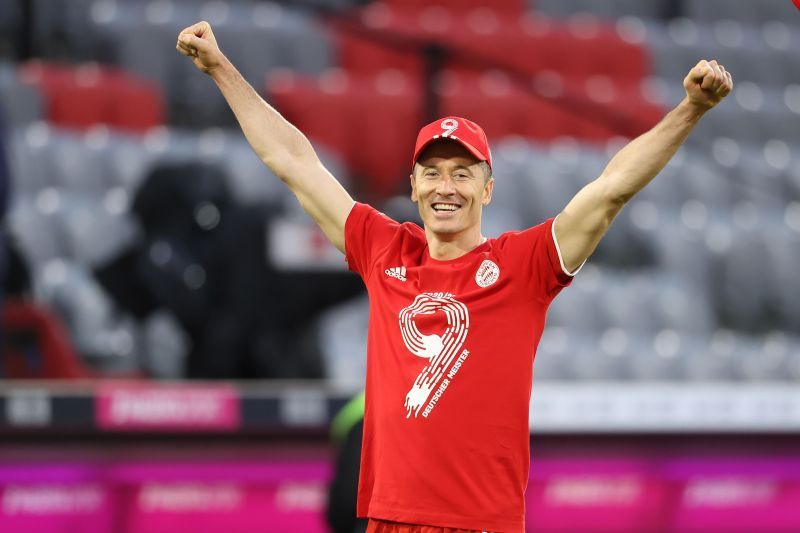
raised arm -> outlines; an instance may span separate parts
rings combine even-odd
[[[582,188],[557,217],[554,229],[565,266],[569,271],[574,271],[590,256],[616,216],[626,203],[655,177],[673,156],[705,113],[719,103],[733,88],[732,76],[716,61],[701,60],[687,75],[683,83],[687,96],[654,127],[629,143],[614,156],[599,177]]]
[[[261,98],[219,49],[210,25],[203,20],[181,31],[176,46],[178,51],[191,58],[195,66],[214,80],[234,113],[250,145],[258,156],[293,192],[306,212],[313,218],[331,242],[344,253],[344,230],[345,222],[354,202],[348,193],[321,163],[308,139],[297,129]]]

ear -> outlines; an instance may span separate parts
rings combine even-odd
[[[494,178],[490,178],[485,185],[483,189],[482,196],[482,205],[486,206],[490,204],[492,197],[494,181]]]
[[[408,177],[410,178],[411,188],[411,198],[412,202],[417,203],[418,199],[417,193],[416,190],[416,186],[415,177],[413,173]]]

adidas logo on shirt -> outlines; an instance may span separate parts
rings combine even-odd
[[[388,276],[393,277],[403,282],[407,281],[406,280],[406,269],[405,265],[400,267],[387,268],[384,273]]]

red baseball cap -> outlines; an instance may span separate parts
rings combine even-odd
[[[473,156],[482,161],[486,161],[491,169],[492,164],[491,153],[486,135],[482,128],[478,124],[461,117],[450,116],[437,120],[423,127],[417,137],[412,163],[412,168],[424,149],[432,143],[439,140],[453,140],[464,146]]]

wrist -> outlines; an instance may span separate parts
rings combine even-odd
[[[694,102],[687,96],[677,105],[676,109],[684,119],[690,122],[697,122],[711,107],[700,103]]]
[[[219,83],[227,79],[232,75],[233,71],[232,64],[223,54],[222,57],[218,64],[208,69],[206,73],[216,82]]]

